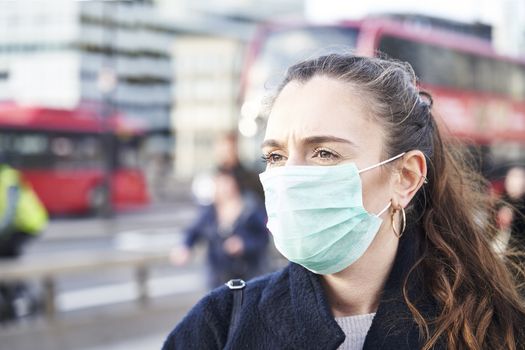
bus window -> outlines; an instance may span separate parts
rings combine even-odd
[[[508,67],[509,69],[509,63],[502,61],[492,61],[493,75],[493,80],[492,91],[506,96],[510,95],[509,86],[508,82],[510,79]]]
[[[81,138],[77,141],[78,147],[77,146],[76,158],[81,159],[85,167],[94,168],[100,168],[103,166],[104,158],[101,141],[99,136],[92,135],[88,135]]]
[[[248,73],[246,83],[245,97],[248,102],[258,105],[265,94],[264,88],[274,89],[281,80],[287,67],[300,60],[317,55],[345,51],[355,48],[357,33],[357,29],[349,27],[308,27],[271,31],[265,36],[257,54],[257,58],[253,63]]]
[[[448,68],[452,70],[455,77],[454,78],[455,81],[454,86],[459,89],[464,90],[473,90],[474,88],[473,61],[473,57],[456,51],[451,50],[447,50],[451,56],[449,63],[451,63],[451,67]]]
[[[11,159],[15,167],[22,165],[26,168],[36,169],[37,168],[48,168],[50,163],[49,144],[48,139],[45,135],[34,133],[14,133],[11,142]]]
[[[347,50],[355,47],[357,32],[355,29],[345,28],[323,27],[316,28],[306,28],[273,32],[267,39],[262,48],[260,64],[266,66],[266,68],[273,67],[281,71],[267,71],[267,78],[277,74],[278,81],[280,81],[285,68],[298,61],[310,57],[314,55],[327,54],[331,52],[341,52],[341,50]]]
[[[416,74],[421,80],[424,83],[437,86],[442,86],[467,90],[472,90],[474,86],[474,81],[472,67],[472,58],[468,55],[457,51],[442,47],[408,40],[391,36],[383,36],[380,41],[379,50],[384,53],[393,58],[408,62],[412,65]]]
[[[103,161],[102,146],[100,138],[94,135],[81,135],[62,134],[58,135],[54,135],[50,137],[52,157],[54,162],[54,168],[59,169],[101,169],[103,165]]]
[[[475,87],[477,91],[484,92],[489,92],[493,89],[491,87],[494,78],[492,69],[491,60],[483,57],[479,57],[474,60],[474,69]]]
[[[510,74],[509,78],[510,78],[509,82],[510,96],[516,99],[523,99],[523,96],[525,96],[525,69],[521,67],[514,63],[510,68]]]
[[[447,87],[470,91],[493,93],[521,100],[525,94],[525,67],[517,64],[454,50],[444,47],[409,40],[392,36],[383,36],[380,41],[379,50],[393,58],[408,62],[412,65],[417,75],[423,83],[438,86]]]
[[[57,137],[51,140],[51,148],[53,155],[60,159],[64,159],[71,158],[74,150],[73,141],[72,139],[62,136],[61,137]]]
[[[3,131],[0,131],[0,153],[7,157],[10,152],[10,136],[7,132]]]

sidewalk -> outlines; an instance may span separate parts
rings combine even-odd
[[[155,204],[150,207],[143,210],[131,213],[124,213],[116,214],[114,218],[109,219],[97,218],[68,218],[64,219],[60,218],[51,220],[49,225],[40,239],[45,240],[81,239],[111,236],[119,232],[132,230],[177,227],[183,226],[191,223],[196,213],[196,206],[192,203],[177,203],[175,204]]]
[[[44,241],[51,240],[97,238],[110,236],[119,232],[140,229],[180,226],[190,223],[194,216],[196,209],[196,205],[193,200],[191,192],[191,187],[189,182],[182,182],[178,181],[171,186],[166,191],[162,198],[158,199],[152,199],[151,203],[143,207],[132,210],[118,212],[111,218],[104,218],[93,216],[67,217],[56,217],[51,219],[49,225],[40,239]]]
[[[129,341],[120,342],[115,344],[108,344],[92,348],[82,349],[83,350],[151,350],[158,349],[160,350],[165,339],[166,339],[167,333],[161,333],[138,339],[134,339]]]
[[[199,299],[204,295],[205,290],[153,300],[146,307],[139,307],[134,303],[127,303],[68,314],[64,314],[54,322],[47,322],[43,319],[29,320],[25,323],[13,325],[0,329],[0,342],[2,349],[19,350],[35,349],[44,350],[68,350],[72,349],[87,350],[147,350],[160,349],[163,341],[173,328]]]

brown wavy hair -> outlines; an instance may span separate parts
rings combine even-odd
[[[278,89],[277,94],[291,81],[305,82],[315,76],[326,76],[348,83],[370,109],[370,115],[382,126],[385,133],[384,159],[411,150],[420,150],[426,157],[428,168],[428,183],[416,195],[407,209],[407,220],[419,224],[422,237],[418,237],[419,258],[404,281],[403,293],[406,302],[420,330],[425,350],[444,343],[448,349],[524,349],[525,305],[517,284],[522,280],[521,271],[511,259],[495,253],[492,244],[498,232],[491,218],[495,217],[493,202],[487,192],[487,185],[450,136],[444,141],[432,110],[432,97],[427,93],[419,91],[416,76],[410,64],[384,58],[359,57],[347,54],[331,54],[299,63],[289,68],[285,78]],[[423,278],[428,291],[437,304],[439,311],[435,318],[426,319],[418,309],[416,301],[410,299],[408,289],[411,278]]]

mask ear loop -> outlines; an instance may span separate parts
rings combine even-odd
[[[393,157],[381,162],[371,166],[365,168],[358,171],[358,173],[366,172],[367,171],[383,165],[399,158],[405,155],[406,153],[407,152],[403,152]]]
[[[365,168],[358,171],[359,174],[383,165],[399,158],[400,158],[406,154],[406,152],[402,152],[402,153],[376,164]],[[374,216],[379,217],[383,214],[388,210],[392,203],[390,201],[385,208],[381,210],[378,214]],[[394,212],[396,211],[395,209]]]
[[[381,210],[378,214],[374,215],[377,217],[379,217],[387,211],[390,207],[392,203],[391,204],[391,200],[386,206],[385,208]]]

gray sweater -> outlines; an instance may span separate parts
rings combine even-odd
[[[362,350],[367,333],[372,323],[375,313],[359,315],[352,316],[342,317],[336,317],[335,319],[340,328],[342,329],[346,337],[344,341],[337,350]]]

